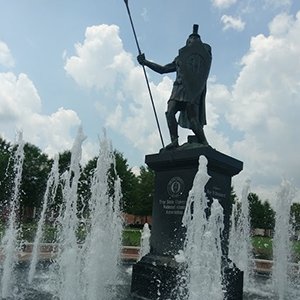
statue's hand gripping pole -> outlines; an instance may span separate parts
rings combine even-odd
[[[152,93],[150,87],[149,81],[147,75],[144,64],[143,66],[142,64],[143,71],[145,78],[149,94],[152,106],[156,121],[160,137],[163,148],[165,147],[162,135],[161,130],[158,119],[154,103]],[[128,3],[128,0],[124,0],[127,10],[130,21],[134,36],[135,40],[139,55],[142,54],[138,41],[136,34],[136,33],[132,19]]]

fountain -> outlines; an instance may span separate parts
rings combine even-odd
[[[188,198],[183,219],[183,226],[185,226],[187,231],[183,252],[187,268],[184,272],[187,277],[185,280],[187,283],[188,297],[179,294],[181,299],[195,300],[200,299],[203,294],[208,298],[218,300],[222,300],[224,296],[222,280],[222,260],[221,237],[222,231],[224,230],[223,209],[217,200],[214,200],[210,207],[211,213],[208,219],[205,212],[209,209],[208,205],[209,201],[205,195],[204,188],[210,178],[205,170],[205,166],[207,165],[207,161],[204,157],[200,157],[199,164],[199,171],[195,177],[193,186]]]
[[[150,252],[141,259],[138,263],[133,266],[131,293],[134,299],[161,299],[176,299],[178,292],[181,299],[202,293],[199,283],[199,278],[209,278],[211,270],[215,270],[218,274],[210,284],[214,287],[215,295],[219,294],[218,299],[224,298],[229,299],[242,299],[242,273],[228,257],[228,249],[231,208],[229,200],[231,187],[231,177],[240,172],[242,168],[242,162],[221,153],[208,146],[202,147],[194,147],[192,143],[190,147],[172,151],[163,151],[159,153],[146,156],[146,164],[155,171],[155,190],[152,217],[152,225],[150,245]],[[216,258],[204,261],[214,263],[214,265],[201,265],[199,260],[194,259],[201,253],[215,253]],[[198,293],[189,289],[198,285]],[[220,218],[220,205],[222,209],[222,218]],[[201,269],[203,273],[195,275]],[[208,164],[202,163],[205,158]],[[222,224],[216,221],[222,219]],[[210,252],[206,249],[210,248]],[[194,279],[196,283],[192,283]]]
[[[17,253],[18,247],[17,243],[18,227],[16,215],[19,205],[19,189],[22,171],[22,165],[24,157],[23,150],[24,143],[20,134],[15,154],[14,165],[15,176],[13,197],[10,202],[10,214],[6,231],[1,243],[1,247],[4,258],[1,275],[1,299],[33,299],[38,292],[35,288],[42,275],[38,269],[38,251],[45,221],[45,217],[48,205],[54,198],[58,185],[61,184],[63,200],[60,209],[60,213],[57,219],[58,235],[57,243],[58,247],[56,258],[49,268],[43,270],[47,278],[46,286],[51,286],[48,296],[54,299],[68,300],[99,299],[99,294],[103,300],[118,299],[116,285],[119,280],[119,269],[122,229],[122,221],[120,209],[121,189],[120,180],[117,176],[113,186],[113,195],[109,188],[108,179],[108,172],[115,164],[112,148],[108,140],[104,137],[100,142],[100,151],[91,186],[91,196],[88,203],[87,235],[83,243],[79,243],[76,234],[80,223],[78,205],[78,186],[80,174],[81,147],[85,137],[80,127],[71,152],[71,161],[69,170],[63,175],[59,183],[58,172],[58,158],[55,158],[48,180],[35,240],[33,245],[32,256],[28,272],[26,277],[27,285],[27,291],[31,290],[31,296],[26,295],[25,291],[15,287],[22,285],[16,283],[17,263]]]
[[[15,284],[13,274],[14,267],[16,263],[17,237],[19,230],[17,222],[17,214],[19,207],[19,197],[21,180],[24,157],[24,143],[22,138],[22,134],[20,131],[17,138],[16,151],[14,155],[13,166],[14,181],[13,186],[13,193],[11,199],[9,203],[9,211],[10,211],[7,228],[1,242],[1,248],[3,252],[4,258],[2,275],[1,284],[1,295],[3,299],[7,298],[10,294],[12,287]]]
[[[291,253],[290,230],[291,230],[289,222],[290,220],[290,208],[295,195],[295,192],[290,182],[285,180],[281,183],[281,187],[277,195],[276,209],[276,213],[275,232],[273,246],[273,257],[274,261],[272,275],[274,293],[276,297],[280,300],[287,299],[296,299],[297,297],[293,293],[291,288],[292,282],[292,273],[288,271],[291,259],[290,255]]]
[[[138,261],[139,260],[144,256],[147,255],[150,251],[150,241],[151,233],[148,222],[147,224],[146,222],[143,227],[142,233],[141,236],[140,249],[139,253],[139,257]]]
[[[251,237],[250,223],[249,216],[249,208],[248,197],[250,186],[250,180],[246,180],[245,184],[243,188],[241,197],[241,201],[234,204],[231,219],[231,226],[229,246],[229,256],[235,263],[244,273],[244,288],[247,289],[251,286],[251,281],[253,277],[253,271],[254,267],[252,250]]]
[[[282,300],[299,298],[299,274],[291,272],[293,266],[289,261],[290,257],[289,240],[289,213],[294,194],[291,184],[284,180],[277,195],[276,223],[274,239],[274,259],[272,277],[260,277],[259,283],[253,269],[253,263],[249,238],[249,210],[247,199],[250,183],[246,182],[241,198],[240,215],[236,224],[234,217],[229,241],[227,238],[227,225],[224,211],[230,211],[220,200],[224,199],[220,188],[220,178],[216,178],[215,162],[209,154],[197,156],[199,160],[193,172],[190,184],[186,180],[186,164],[180,163],[179,168],[185,177],[174,177],[172,171],[167,177],[163,168],[157,171],[157,180],[166,184],[167,203],[160,198],[160,210],[155,213],[166,214],[166,223],[162,224],[163,220],[154,215],[154,222],[151,237],[149,227],[144,228],[140,262],[133,266],[133,284],[139,274],[141,263],[144,268],[144,275],[148,275],[150,265],[156,277],[154,282],[148,279],[147,284],[156,289],[151,299],[192,300],[200,299],[204,295],[214,300],[229,299],[231,294],[225,293],[229,283],[224,279],[233,281],[232,277],[226,277],[226,271],[231,260],[244,272],[245,293],[243,299],[277,299]],[[19,227],[16,216],[16,212],[19,206],[19,190],[24,156],[22,134],[18,135],[14,156],[10,161],[14,164],[13,192],[10,201],[10,213],[5,234],[1,242],[2,253],[4,257],[1,270],[1,299],[66,299],[85,300],[137,299],[134,293],[129,295],[129,276],[120,263],[120,257],[122,222],[119,205],[121,196],[120,179],[116,177],[113,196],[109,191],[107,174],[114,162],[111,145],[105,137],[101,140],[99,155],[91,186],[91,196],[88,203],[87,234],[84,242],[78,243],[76,231],[80,223],[77,205],[77,194],[80,171],[81,147],[85,138],[80,128],[73,146],[70,169],[60,179],[58,173],[58,157],[54,159],[53,165],[48,179],[30,263],[25,269],[17,261]],[[52,263],[47,263],[45,268],[41,269],[38,251],[45,222],[46,212],[55,195],[59,184],[63,187],[63,202],[57,222],[59,230],[57,242],[58,251],[57,256]],[[168,284],[178,283],[174,289],[168,291],[166,283],[156,269],[175,272]],[[146,162],[156,168],[157,156],[149,155]],[[161,234],[172,234],[172,239],[162,240],[155,234],[162,229]],[[169,256],[164,256],[162,262],[153,258],[162,259],[158,251],[169,250]],[[180,152],[175,159],[185,159]],[[181,197],[187,197],[184,205]],[[227,248],[230,260],[226,260]],[[160,170],[165,174],[162,178]],[[232,169],[233,174],[238,169]],[[230,160],[233,165],[236,161]]]
[[[32,251],[32,257],[29,270],[28,279],[29,284],[32,284],[33,278],[36,270],[36,266],[38,261],[38,257],[39,247],[42,236],[43,230],[43,226],[45,222],[46,212],[49,204],[53,201],[56,194],[57,189],[59,180],[58,163],[58,155],[54,159],[53,165],[48,179],[45,193],[43,201],[42,210],[37,229]]]
[[[273,239],[273,261],[268,261],[267,264],[272,266],[269,271],[269,275],[265,274],[255,273],[255,261],[251,252],[252,248],[250,244],[249,210],[248,206],[247,197],[250,186],[247,180],[242,192],[241,204],[238,221],[236,222],[235,214],[232,215],[232,224],[230,241],[232,245],[230,245],[230,256],[237,265],[244,271],[245,277],[245,291],[244,296],[247,299],[276,299],[281,300],[296,299],[300,298],[299,285],[299,268],[298,264],[292,261],[291,252],[291,244],[290,237],[292,236],[290,220],[290,208],[295,195],[295,190],[289,181],[283,180],[277,193],[275,211],[275,227]]]

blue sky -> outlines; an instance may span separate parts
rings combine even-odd
[[[124,153],[131,167],[137,167],[143,164],[145,154],[157,152],[161,146],[142,70],[136,61],[137,51],[123,0],[96,1],[62,0],[0,0],[0,136],[14,142],[16,130],[22,129],[26,141],[33,143],[51,155],[71,148],[78,127],[82,125],[87,138],[84,144],[83,156],[84,162],[98,153],[98,136],[104,127],[115,148]],[[163,64],[171,62],[185,43],[194,23],[199,24],[202,40],[212,45],[213,61],[208,85],[207,104],[207,124],[205,131],[210,145],[220,151],[244,161],[244,171],[233,181],[238,192],[246,178],[251,178],[252,191],[272,201],[283,177],[290,180],[296,188],[300,187],[299,131],[298,118],[300,111],[300,0],[282,0],[171,0],[128,0],[142,51],[148,59]],[[164,114],[172,86],[173,74],[163,76],[147,70],[165,142],[169,141]],[[190,131],[180,130],[182,144]]]

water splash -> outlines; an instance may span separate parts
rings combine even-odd
[[[95,300],[99,299],[100,295],[102,300],[108,300],[112,299],[115,293],[113,283],[116,283],[119,270],[118,265],[120,261],[120,252],[122,236],[122,220],[120,211],[121,185],[120,179],[117,177],[114,183],[114,194],[112,194],[109,188],[108,175],[110,169],[115,167],[115,163],[114,158],[110,144],[107,139],[103,139],[100,143],[100,151],[96,169],[93,177],[91,190],[92,194],[89,202],[90,216],[90,231],[83,246],[83,274],[82,281],[84,293],[84,299]],[[116,175],[116,170],[113,171]]]
[[[71,160],[69,170],[65,172],[59,180],[58,163],[58,158],[55,158],[48,180],[44,197],[41,215],[33,248],[32,258],[27,280],[32,284],[29,289],[34,290],[37,282],[33,282],[37,265],[39,246],[42,236],[47,209],[55,197],[59,181],[62,186],[62,202],[56,222],[58,229],[57,239],[58,249],[57,256],[48,273],[49,279],[48,285],[51,286],[51,294],[56,298],[62,300],[110,300],[115,298],[118,281],[123,222],[121,215],[120,204],[122,196],[121,191],[121,182],[117,174],[115,166],[115,159],[110,142],[105,136],[100,142],[100,150],[90,189],[91,195],[85,208],[87,229],[86,237],[83,243],[78,237],[77,232],[81,224],[83,209],[79,209],[78,189],[80,181],[81,171],[80,163],[82,152],[82,144],[85,139],[82,128],[79,128],[71,153]],[[19,197],[23,162],[24,158],[22,135],[20,134],[14,161],[14,180],[13,195],[10,202],[10,212],[7,229],[1,244],[2,251],[5,256],[3,267],[1,286],[1,299],[15,297],[19,299],[25,299],[23,285],[16,291],[12,291],[12,287],[16,288],[19,284],[15,284],[16,276],[14,269],[18,249],[17,244],[18,228],[16,215],[19,209]]]
[[[286,180],[283,180],[279,191],[277,194],[275,222],[275,232],[273,240],[273,264],[272,277],[274,292],[279,300],[287,299],[289,291],[290,281],[289,275],[288,268],[290,257],[290,251],[291,247],[290,242],[290,226],[289,222],[291,205],[295,195],[295,191],[290,182]]]
[[[199,169],[195,177],[193,185],[188,197],[185,212],[183,218],[183,224],[187,230],[185,243],[183,253],[187,266],[186,281],[187,279],[188,300],[200,300],[204,294],[207,299],[222,300],[224,296],[223,291],[221,269],[221,260],[222,256],[221,243],[221,233],[224,227],[223,220],[223,209],[217,200],[214,200],[211,206],[211,214],[208,219],[205,212],[208,208],[208,200],[205,193],[204,188],[210,177],[207,175],[207,159],[201,156],[199,160]],[[182,300],[184,295],[180,295]]]
[[[10,215],[9,213],[8,225],[5,232],[4,236],[1,242],[1,246],[2,252],[5,258],[3,263],[3,267],[1,283],[1,292],[2,298],[6,298],[10,295],[11,291],[14,281],[13,273],[16,261],[17,249],[17,239],[18,233],[17,218],[17,214],[19,210],[20,205],[19,198],[22,175],[24,156],[24,143],[23,139],[22,132],[19,132],[17,137],[16,150],[14,154],[14,168],[13,173],[14,175],[13,194],[10,200],[9,207]]]
[[[244,185],[242,192],[241,201],[234,204],[231,222],[232,223],[231,227],[229,247],[229,256],[239,269],[244,272],[244,290],[247,290],[252,285],[253,277],[253,271],[254,265],[253,260],[254,258],[252,252],[251,234],[249,212],[249,205],[248,196],[250,188],[250,180],[247,180]]]
[[[71,159],[69,171],[64,174],[63,199],[61,214],[58,221],[60,226],[59,237],[59,250],[57,262],[59,269],[59,277],[60,281],[59,296],[61,300],[75,299],[80,299],[81,290],[80,283],[80,260],[79,255],[80,249],[78,243],[76,234],[79,223],[77,211],[78,193],[78,186],[80,175],[80,164],[82,152],[82,144],[85,138],[81,127],[79,129],[71,151]]]
[[[48,204],[54,201],[54,197],[55,197],[58,185],[59,180],[58,161],[58,155],[54,159],[54,160],[50,174],[47,182],[45,194],[44,194],[42,210],[37,229],[32,251],[32,257],[29,270],[28,277],[28,282],[31,284],[33,280],[36,269],[36,267],[38,260],[39,251],[39,247],[43,232],[43,228],[45,221],[46,212],[48,207]]]
[[[148,222],[147,224],[146,222],[143,227],[142,233],[141,236],[141,244],[139,254],[139,260],[144,256],[150,252],[150,241],[151,233]]]

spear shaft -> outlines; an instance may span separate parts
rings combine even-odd
[[[143,71],[147,86],[151,102],[155,118],[159,133],[161,141],[163,147],[164,149],[164,143],[161,130],[158,119],[154,102],[147,74],[144,65],[142,65]],[[128,3],[128,0],[124,0],[127,10],[131,25],[135,40],[139,55],[142,54],[137,37],[133,22],[130,11]]]

